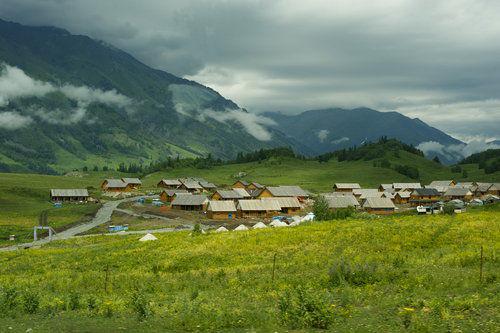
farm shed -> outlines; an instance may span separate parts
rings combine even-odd
[[[226,200],[233,201],[241,199],[242,199],[246,198],[236,190],[218,190],[211,196],[211,200]]]
[[[450,187],[443,195],[444,199],[447,201],[455,200],[456,199],[465,201],[469,201],[473,198],[473,194],[469,189],[465,188],[455,187]]]
[[[375,214],[390,214],[394,213],[395,207],[394,203],[389,199],[387,198],[376,198],[370,197],[365,200],[363,207],[367,212]]]
[[[89,197],[89,194],[87,189],[51,189],[50,191],[51,199],[53,202],[57,202],[68,201],[73,202],[88,201]]]
[[[395,203],[398,204],[406,204],[409,202],[411,194],[411,192],[406,191],[402,190],[404,191],[399,191],[395,193],[394,200]]]
[[[249,200],[239,200],[237,205],[238,215],[241,217],[260,217],[273,216],[280,212],[281,208],[276,201],[267,200],[251,199]]]
[[[410,195],[410,199],[409,201],[413,207],[414,206],[432,204],[438,202],[440,199],[441,195],[437,189],[433,188],[421,188],[419,189],[415,189]]]
[[[235,218],[237,210],[234,201],[209,201],[207,208],[207,214],[208,218],[213,219],[219,219],[219,220]]]
[[[201,211],[205,210],[208,203],[208,198],[204,195],[197,194],[195,195],[177,195],[171,203],[172,209],[176,209],[190,211]]]
[[[302,207],[300,203],[297,198],[293,197],[274,197],[272,198],[263,198],[260,200],[267,201],[275,201],[281,208],[281,212],[287,214],[292,214],[296,213],[300,211]]]
[[[333,187],[333,191],[338,192],[353,192],[354,189],[359,189],[362,187],[357,183],[335,183]]]
[[[121,179],[105,179],[101,185],[101,187],[104,191],[113,192],[127,192],[132,190],[132,186],[126,183]]]
[[[142,183],[140,179],[138,178],[122,178],[121,180],[128,185],[133,189],[137,189],[141,187],[142,185]]]
[[[164,202],[172,202],[177,195],[190,195],[190,193],[185,190],[181,189],[166,189],[168,190],[163,190],[160,195],[160,200]]]
[[[160,187],[168,189],[176,189],[183,184],[178,180],[176,179],[162,179],[157,185],[157,187]]]
[[[350,206],[355,208],[359,208],[360,206],[359,202],[358,202],[354,196],[355,195],[349,194],[351,195],[339,196],[333,196],[325,197],[326,200],[330,209],[335,210],[341,208],[346,208]]]
[[[409,190],[410,192],[418,188],[422,188],[421,184],[419,183],[393,183],[393,188],[397,191],[405,190]]]

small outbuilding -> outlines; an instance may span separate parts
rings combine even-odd
[[[139,189],[142,185],[142,181],[138,178],[121,178],[121,180],[125,183],[132,189]]]
[[[132,190],[133,188],[128,184],[121,179],[105,179],[101,185],[101,189],[108,192],[128,192]]]

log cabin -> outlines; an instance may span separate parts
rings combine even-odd
[[[365,201],[363,205],[363,209],[372,214],[385,215],[394,213],[395,209],[395,205],[394,204],[390,199],[386,198],[376,198],[370,197],[365,200]]]
[[[354,189],[359,189],[362,187],[357,183],[335,183],[333,187],[333,191],[336,192],[353,192]]]
[[[179,195],[189,195],[190,193],[185,190],[181,189],[165,189],[167,190],[163,190],[160,195],[160,200],[163,202],[172,202],[178,194]]]
[[[87,189],[51,189],[50,191],[51,201],[56,202],[85,202],[89,200],[89,194]]]
[[[210,201],[207,206],[207,217],[211,219],[222,220],[231,219],[236,218],[237,212],[236,206],[234,201]]]
[[[174,199],[171,204],[172,209],[191,211],[204,211],[208,203],[208,199],[205,195],[197,194],[191,195],[177,195]]]
[[[158,187],[169,189],[177,189],[178,187],[182,185],[182,184],[179,180],[175,179],[163,179],[157,184],[157,188]]]
[[[429,205],[430,205],[437,202],[441,200],[441,195],[439,191],[434,188],[419,188],[421,189],[416,189],[412,192],[411,192],[409,201],[412,206]]]

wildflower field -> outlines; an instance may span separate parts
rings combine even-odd
[[[43,248],[0,254],[0,331],[23,332],[31,328],[33,332],[69,331],[73,332],[156,331],[240,331],[244,330],[273,331],[295,330],[302,331],[327,329],[337,331],[380,332],[410,331],[415,332],[492,332],[498,329],[500,301],[500,264],[497,256],[500,245],[500,209],[497,205],[452,216],[410,216],[318,222],[291,228],[255,230],[240,232],[197,234],[182,232],[158,235],[159,241],[142,243],[137,241],[140,236],[96,236],[51,243]]]

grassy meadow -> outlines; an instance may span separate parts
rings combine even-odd
[[[0,254],[0,314],[0,331],[24,332],[30,327],[35,332],[69,331],[73,332],[158,331],[306,331],[324,329],[340,332],[494,332],[498,328],[500,300],[496,295],[500,293],[498,252],[500,248],[500,206],[496,205],[453,216],[398,216],[312,223],[291,228],[256,230],[218,234],[192,235],[188,232],[158,234],[158,242],[138,243],[139,235],[121,236],[95,236],[55,242],[38,249]],[[480,247],[484,249],[483,274],[480,282]]]

